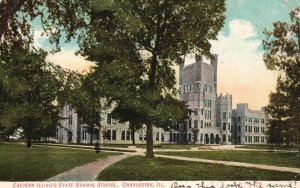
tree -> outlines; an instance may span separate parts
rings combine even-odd
[[[183,56],[193,51],[194,52],[210,56],[210,45],[209,40],[216,39],[216,35],[223,25],[224,19],[225,4],[224,1],[189,0],[177,1],[170,1],[166,0],[152,1],[148,0],[138,1],[131,0],[125,1],[118,0],[114,1],[109,0],[101,1],[94,0],[92,3],[92,9],[90,19],[91,23],[80,43],[81,49],[81,53],[86,56],[89,60],[95,61],[100,69],[108,65],[114,68],[113,72],[118,71],[118,66],[124,66],[130,64],[134,65],[130,67],[142,67],[137,71],[141,74],[132,74],[140,79],[132,79],[131,75],[122,77],[130,84],[115,85],[110,87],[117,87],[120,91],[128,91],[128,87],[133,87],[133,91],[139,91],[130,103],[136,111],[145,115],[146,117],[144,122],[147,127],[147,148],[146,157],[150,158],[154,157],[153,150],[153,126],[164,127],[164,123],[171,122],[174,117],[180,119],[186,116],[186,106],[173,98],[177,91],[175,87],[175,72],[172,67],[176,64],[183,63]],[[122,96],[122,92],[115,99],[127,97],[131,95],[130,92]]]
[[[126,106],[126,102],[120,102],[118,106],[112,111],[112,114],[115,114],[117,119],[120,123],[124,123],[129,122],[129,130],[131,131],[132,137],[132,144],[135,145],[135,132],[138,130],[143,128],[143,124],[145,121],[145,115],[140,113],[136,110],[138,109],[134,109],[130,108],[133,106]]]
[[[69,89],[71,90],[67,92],[69,96],[65,96],[66,100],[69,104],[72,104],[72,106],[77,112],[82,119],[82,123],[85,123],[87,126],[87,132],[91,134],[90,140],[90,144],[92,144],[93,138],[93,136],[95,132],[95,127],[101,128],[100,122],[101,120],[101,112],[102,108],[100,92],[98,92],[96,87],[95,86],[94,81],[94,77],[92,73],[88,73],[84,75],[80,75],[76,73],[75,72],[73,78],[72,83],[74,83],[74,87]]]
[[[76,35],[77,31],[85,26],[87,18],[88,7],[89,1],[87,0],[2,0],[0,3],[0,44],[23,40],[26,43],[33,43],[33,32],[34,27],[32,27],[34,19],[38,19],[41,21],[43,28],[45,34],[50,37],[50,42],[55,43],[59,49],[59,39],[66,33],[66,40],[69,41],[72,37]]]
[[[299,96],[300,90],[300,79],[299,81],[300,73],[300,7],[290,12],[291,19],[291,23],[281,22],[275,22],[273,25],[273,31],[265,31],[267,38],[263,43],[265,51],[264,58],[265,63],[268,69],[279,71],[279,76],[277,82],[276,92],[270,93],[270,103],[267,108],[268,111],[271,116],[269,133],[270,142],[278,144],[293,144],[300,143],[300,100]]]
[[[40,139],[41,137],[54,136],[56,127],[59,123],[59,106],[56,101],[57,97],[63,86],[63,83],[59,75],[63,74],[63,70],[61,68],[50,63],[45,63],[46,52],[39,50],[33,50],[21,45],[23,43],[14,43],[14,45],[3,48],[0,54],[0,75],[2,76],[0,79],[0,85],[2,85],[6,94],[6,98],[2,101],[1,105],[3,106],[0,116],[0,123],[4,130],[13,131],[18,128],[22,128],[27,141],[27,147],[31,147],[31,143],[32,139]]]

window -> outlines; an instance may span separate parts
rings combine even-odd
[[[222,137],[223,142],[227,142],[226,138],[226,134],[223,134],[223,139]]]
[[[203,120],[201,120],[201,128],[203,128]]]
[[[261,142],[265,142],[265,140],[264,136],[261,136]]]
[[[211,94],[213,89],[211,88],[213,88],[212,85],[209,85],[209,91]]]
[[[84,129],[82,129],[82,140],[86,140],[86,130]]]
[[[225,112],[224,111],[222,116],[224,120],[225,119],[228,117],[226,117],[227,113]]]
[[[241,125],[238,125],[238,132],[241,132]]]
[[[247,132],[247,125],[245,125],[245,132]]]
[[[211,110],[204,110],[204,117],[207,119],[211,119]]]
[[[179,141],[179,133],[170,133],[170,142],[175,142]]]
[[[107,134],[106,137],[107,135],[107,140],[111,140],[111,134],[112,130],[110,129],[108,129],[106,133]]]
[[[204,91],[207,92],[207,84],[204,84]]]
[[[127,129],[126,134],[126,140],[130,140],[131,131],[128,131]]]
[[[226,122],[223,122],[223,130],[226,130]]]
[[[124,140],[125,142],[126,133],[125,129],[124,131],[123,129],[121,132],[121,140]]]
[[[241,122],[241,118],[242,117],[238,116],[238,122]]]
[[[143,139],[143,132],[141,130],[139,133],[139,140],[142,141]]]
[[[188,133],[188,140],[191,141],[192,139],[192,134],[190,133]]]
[[[72,119],[73,121],[72,115],[69,115],[68,122],[69,125],[72,125]]]
[[[209,108],[211,108],[211,100],[207,99],[205,99],[204,102],[204,107]]]
[[[106,135],[107,140],[116,140],[116,130],[108,129],[107,128]]]
[[[156,132],[156,141],[159,141],[160,133],[158,132]]]
[[[194,120],[194,128],[198,128],[198,120]]]
[[[190,120],[189,118],[189,128],[192,128],[191,124],[192,122],[191,118]]]
[[[266,123],[265,122],[264,118],[262,118],[261,121],[262,124]]]
[[[265,131],[264,127],[261,127],[261,133],[265,133]]]
[[[245,142],[247,142],[247,136],[245,136]]]
[[[232,130],[230,128],[230,123],[228,123],[228,130]]]
[[[111,119],[112,119],[111,113],[108,113],[107,116],[107,123],[110,124],[112,123]]]
[[[193,85],[191,84],[189,85],[185,85],[184,88],[184,93],[192,92],[193,90]]]
[[[194,115],[198,115],[198,108],[194,108]]]
[[[112,130],[112,140],[116,140],[116,130]]]

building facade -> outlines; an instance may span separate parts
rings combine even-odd
[[[209,61],[203,59],[201,55],[196,55],[195,63],[185,66],[182,64],[179,68],[179,99],[183,101],[188,105],[189,111],[189,118],[183,122],[175,122],[169,131],[165,131],[160,128],[154,128],[153,139],[156,144],[165,143],[179,143],[202,144],[264,144],[266,143],[267,115],[264,109],[260,110],[251,110],[246,103],[238,104],[236,109],[232,110],[232,96],[228,94],[224,95],[217,95],[217,80],[218,56],[214,55]],[[69,143],[88,143],[93,142],[123,144],[128,144],[133,143],[133,138],[136,144],[146,144],[146,127],[133,133],[129,128],[129,123],[120,123],[112,117],[111,110],[102,113],[101,127],[94,127],[94,133],[90,134],[88,130],[88,126],[83,123],[79,115],[72,109],[71,105],[65,105],[61,112],[62,121],[60,126],[57,130],[57,137],[58,142]]]
[[[180,135],[180,141],[186,142],[208,144],[220,144],[220,127],[218,127],[216,123],[217,111],[217,54],[208,62],[203,62],[202,56],[197,55],[195,63],[185,66],[182,64],[179,69],[179,80],[180,100],[184,101],[189,107],[191,113],[189,113],[189,118],[183,125],[185,128],[185,133]]]
[[[265,134],[268,127],[267,120],[268,122],[268,115],[263,107],[261,110],[252,110],[248,108],[248,104],[246,103],[240,103],[242,104],[237,104],[237,109],[234,110],[234,118],[233,123],[235,128],[234,129],[234,135],[236,135],[233,141],[234,144],[265,144],[267,143],[267,139]]]

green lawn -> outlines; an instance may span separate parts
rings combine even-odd
[[[189,149],[193,147],[197,147],[202,146],[204,145],[199,145],[183,144],[162,144],[158,145],[154,145],[154,149]],[[109,147],[126,148],[129,146],[134,146],[138,148],[146,148],[146,144],[138,144],[134,145],[130,144],[103,144],[100,146]]]
[[[300,146],[290,146],[282,145],[284,146],[268,145],[241,145],[237,146],[239,148],[254,149],[272,150],[292,150],[296,151],[298,150]]]
[[[15,144],[0,144],[0,181],[38,181],[45,180],[53,176],[75,167],[97,159],[98,158],[105,157],[109,155],[114,155],[118,153],[110,153],[102,152],[98,154],[94,151],[74,149],[62,148],[58,148],[39,146],[35,146],[32,148],[26,148],[25,145]]]
[[[160,158],[158,157],[152,160],[149,160],[143,157],[139,156],[134,156],[118,162],[112,165],[105,169],[98,175],[97,180],[114,181],[122,181],[127,180],[131,181],[136,180],[183,180],[181,181],[190,180],[300,180],[300,174],[278,172],[258,169],[228,166],[223,165],[194,162],[176,160]]]
[[[300,168],[300,159],[299,154],[297,157],[297,153],[285,152],[273,152],[253,151],[190,151],[186,152],[156,152],[156,154],[169,155],[183,156],[186,157],[199,158],[217,160],[232,161],[249,163],[260,164],[265,164],[278,166],[293,167]]]

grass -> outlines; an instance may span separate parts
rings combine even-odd
[[[146,180],[150,181],[163,180],[179,180],[183,181],[190,180],[274,180],[300,180],[300,174],[280,172],[249,168],[228,166],[217,164],[212,164],[177,160],[160,158],[158,157],[152,160],[145,159],[144,157],[138,156],[133,156],[118,162],[106,168],[98,175],[97,180],[114,181],[123,181]]]
[[[292,167],[300,168],[300,159],[299,154],[297,157],[297,153],[293,152],[274,152],[254,151],[188,151],[184,152],[156,152],[156,154],[169,155],[182,156],[186,157],[199,158],[215,160],[233,161],[240,162],[259,164],[263,164],[279,166]]]
[[[59,148],[48,147],[40,146],[35,146],[32,148],[26,148],[25,145],[17,144],[0,144],[0,181],[40,181],[44,180],[80,165],[93,161],[99,158],[105,157],[109,155],[115,155],[118,153],[108,153],[102,152],[98,154],[94,151],[82,150],[77,149]]]
[[[238,148],[253,149],[258,149],[271,150],[269,149],[274,150],[292,150],[296,151],[298,150],[300,146],[299,145],[297,146],[298,145],[291,146],[281,145],[283,146],[279,145],[273,145],[267,144],[269,145],[242,145],[238,146]]]
[[[193,147],[198,147],[203,145],[199,145],[183,144],[161,144],[159,145],[154,145],[154,149],[189,149]],[[130,144],[112,144],[104,143],[106,144],[101,144],[102,146],[107,147],[127,148],[129,146],[134,146],[138,148],[146,148],[146,144],[138,144],[134,145]]]

